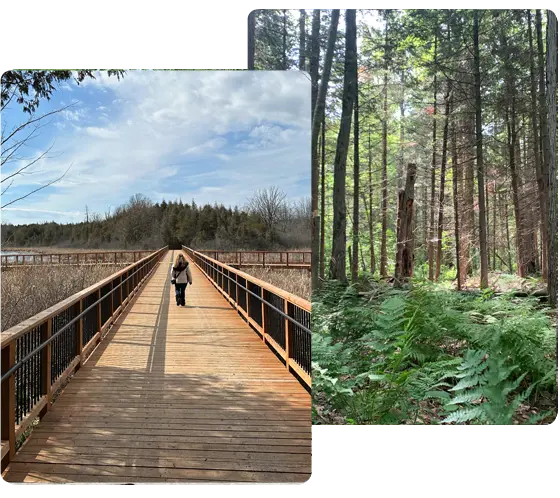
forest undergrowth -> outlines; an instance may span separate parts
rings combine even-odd
[[[557,411],[557,346],[555,314],[536,297],[516,297],[514,290],[497,295],[491,290],[480,292],[460,292],[446,289],[444,285],[426,283],[400,289],[363,277],[357,284],[349,286],[336,282],[327,282],[313,298],[313,423],[318,424],[545,424],[554,421]]]

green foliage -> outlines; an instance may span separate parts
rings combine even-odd
[[[555,332],[544,309],[538,308],[538,302],[527,298],[520,303],[508,296],[495,298],[440,290],[428,285],[405,291],[373,283],[368,291],[359,293],[354,287],[328,281],[313,300],[313,393],[315,402],[344,416],[347,422],[354,424],[437,423],[475,423],[502,424],[518,422],[519,411],[525,403],[538,403],[537,391],[553,397],[555,392]],[[535,423],[549,415],[542,410],[527,423]]]

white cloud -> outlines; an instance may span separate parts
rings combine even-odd
[[[179,194],[165,195],[167,199],[182,197],[187,203],[194,197],[197,203],[222,202],[227,205],[242,204],[257,189],[275,185],[294,197],[302,195],[301,179],[310,177],[310,86],[308,76],[297,72],[193,71],[130,71],[121,81],[101,75],[95,80],[85,80],[73,93],[78,96],[85,91],[82,86],[107,90],[114,102],[106,125],[101,119],[84,123],[77,119],[67,118],[73,126],[58,131],[53,156],[42,161],[40,172],[21,180],[20,186],[31,181],[43,183],[61,174],[72,165],[64,181],[47,189],[39,201],[31,196],[25,205],[31,209],[48,207],[61,212],[72,212],[87,202],[93,211],[103,212],[107,205],[120,205],[136,192],[142,192],[156,200],[161,200],[160,193],[175,190]],[[239,133],[248,137],[243,148],[234,148],[229,145]],[[177,183],[179,177],[186,181]],[[98,101],[92,109],[100,106]]]
[[[115,130],[107,129],[109,128],[93,127],[86,127],[85,132],[89,135],[100,138],[105,139],[114,139],[119,137],[119,132]]]

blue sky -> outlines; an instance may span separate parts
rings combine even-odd
[[[286,193],[289,201],[310,196],[310,85],[308,74],[296,72],[198,71],[129,71],[121,80],[98,73],[95,80],[87,80],[78,85],[73,81],[62,83],[49,101],[43,100],[36,114],[41,114],[72,104],[69,108],[55,115],[28,144],[20,159],[2,166],[3,178],[38,156],[52,145],[51,151],[25,174],[17,176],[12,186],[2,197],[2,205],[59,176],[70,167],[63,180],[2,210],[2,221],[16,224],[42,221],[73,222],[84,220],[86,204],[90,212],[105,213],[124,203],[135,193],[142,193],[155,201],[181,199],[185,202],[205,203],[243,206],[256,190],[276,185]],[[1,114],[2,129],[10,130],[27,119],[15,103]]]

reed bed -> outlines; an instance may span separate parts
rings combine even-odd
[[[292,269],[281,269],[256,267],[251,267],[243,268],[242,271],[302,298],[307,300],[311,300],[311,275],[308,270]]]
[[[95,265],[79,266],[41,266],[32,267],[2,269],[1,274],[1,330],[3,331],[38,313],[120,270],[122,266]]]

